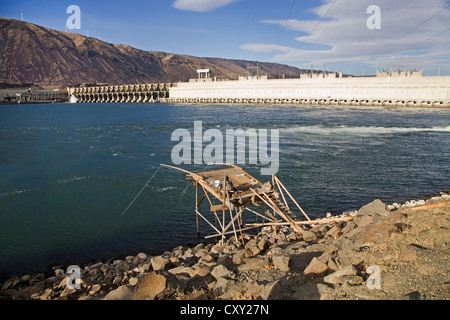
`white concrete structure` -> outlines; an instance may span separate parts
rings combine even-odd
[[[338,77],[333,73],[325,76],[317,74],[306,74],[296,79],[269,79],[265,76],[257,77],[239,77],[239,80],[229,81],[192,81],[184,83],[176,83],[170,89],[170,102],[196,102],[205,103],[209,102],[220,103],[302,103],[333,104],[362,105],[403,105],[432,106],[450,106],[450,76],[422,76],[421,72],[414,71],[410,72],[401,71],[392,73],[388,72],[379,72],[376,77]]]

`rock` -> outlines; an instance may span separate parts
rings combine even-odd
[[[72,294],[76,293],[77,290],[73,288],[71,288],[68,286],[66,286],[62,293],[60,295],[61,298],[68,296]]]
[[[328,266],[315,257],[311,260],[311,261],[307,268],[304,270],[304,274],[307,275],[319,275],[323,274],[328,271]]]
[[[111,291],[105,296],[104,300],[131,300],[132,296],[132,291],[129,287],[125,286],[121,286],[116,289]]]
[[[51,299],[53,292],[52,288],[47,288],[41,296],[39,296],[39,299],[42,300],[51,300]]]
[[[235,274],[231,271],[227,269],[224,265],[218,265],[211,271],[211,275],[218,280],[220,278],[234,278],[235,276]]]
[[[293,299],[298,300],[320,300],[322,299],[322,295],[319,289],[323,288],[318,285],[324,286],[321,284],[308,283],[298,287],[293,296]]]
[[[109,271],[110,267],[110,266],[106,264],[102,264],[99,269],[102,273],[105,273]]]
[[[121,284],[123,279],[121,275],[116,275],[118,276],[115,276],[112,282],[114,284]]]
[[[151,263],[153,270],[157,271],[162,270],[168,269],[169,268],[171,264],[170,260],[161,256],[156,256],[158,257],[154,257],[151,259]]]
[[[216,296],[220,296],[226,293],[230,294],[230,289],[235,285],[235,281],[230,279],[224,278],[219,278],[217,281],[213,294]]]
[[[195,265],[192,270],[191,276],[200,275],[198,276],[204,277],[210,274],[211,271],[209,267],[204,267],[197,265]]]
[[[148,263],[144,263],[138,266],[139,273],[142,273],[140,274],[150,271],[151,263],[152,262],[146,262]]]
[[[270,245],[266,237],[262,238],[258,243],[258,248],[262,251],[263,251],[269,248]]]
[[[389,213],[386,209],[386,206],[381,200],[377,199],[368,204],[365,205],[358,210],[357,215],[357,216],[372,215],[370,216],[379,215],[385,217],[389,215]]]
[[[344,275],[339,278],[339,283],[341,284],[360,285],[362,284],[364,280],[362,277],[355,275]]]
[[[196,276],[186,278],[181,280],[183,284],[183,288],[187,290],[195,290],[202,289],[207,290],[208,288],[208,283],[206,277],[202,277],[198,275],[194,275]]]
[[[244,263],[238,266],[237,268],[239,272],[243,272],[251,270],[256,270],[263,269],[267,267],[269,263],[269,259],[266,257],[257,257],[255,258],[250,258],[246,259]]]
[[[129,285],[133,287],[137,285],[138,281],[138,278],[134,277],[133,277],[129,279]]]
[[[272,259],[274,265],[279,269],[284,272],[289,272],[290,270],[290,258],[291,257],[282,255],[280,256],[273,256]]]
[[[243,249],[238,251],[234,254],[232,259],[233,263],[238,265],[242,263],[247,256],[247,253],[245,249]]]
[[[210,250],[210,253],[217,254],[222,253],[225,247],[224,245],[216,244],[212,246]]]
[[[100,290],[101,289],[101,285],[99,284],[94,284],[91,288],[89,292],[89,295],[93,296],[93,295],[97,294]]]
[[[324,282],[332,284],[339,284],[340,282],[340,278],[344,276],[353,275],[357,275],[358,270],[352,265],[349,265],[332,273],[328,275],[324,278]]]
[[[55,269],[55,276],[63,276],[65,275],[65,271],[62,269]]]
[[[327,262],[327,266],[330,271],[333,272],[337,271],[338,269],[338,267],[334,260],[331,257]]]
[[[283,250],[281,248],[277,247],[274,247],[272,248],[268,251],[266,255],[271,256],[275,256],[282,255]]]
[[[167,295],[169,295],[174,292],[178,288],[182,287],[180,281],[172,274],[166,271],[159,271],[157,272],[153,272],[146,276],[140,279],[139,283],[137,288],[132,296],[133,300],[155,300],[156,298],[160,299]]]
[[[255,256],[261,253],[261,251],[258,246],[258,244],[254,238],[247,243],[245,247],[246,251],[250,253],[251,256]]]
[[[192,274],[193,270],[191,267],[179,266],[168,270],[168,272],[173,273],[171,274],[178,275],[183,274],[188,275],[188,276]]]
[[[341,229],[337,226],[335,226],[325,233],[325,237],[330,237],[335,240],[338,239],[341,233]]]
[[[283,290],[279,280],[278,280],[265,285],[259,294],[259,298],[265,300],[281,300],[283,295]]]
[[[232,259],[227,255],[221,255],[217,260],[216,264],[218,265],[222,265],[226,267],[228,269],[232,271],[235,271],[235,264]]]
[[[199,263],[201,263],[207,266],[212,266],[216,265],[215,259],[209,254],[199,259]]]
[[[315,233],[311,231],[304,231],[303,234],[303,240],[308,242],[317,240],[317,236],[316,233]]]
[[[299,233],[297,232],[292,232],[286,236],[286,240],[289,242],[297,241],[297,240],[301,239],[301,237]]]
[[[146,260],[148,258],[147,254],[143,253],[139,253],[136,257],[141,260]]]
[[[208,300],[208,297],[205,291],[203,290],[198,290],[200,291],[195,291],[187,295],[186,299],[189,300]]]
[[[343,227],[341,231],[342,231],[343,234],[345,234],[349,232],[354,229],[356,225],[354,221],[348,221],[345,226],[346,227]]]
[[[355,224],[356,223],[358,227],[363,228],[364,228],[372,223],[373,223],[374,219],[373,216],[369,215],[358,215],[355,220]]]

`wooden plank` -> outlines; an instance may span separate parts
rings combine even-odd
[[[211,212],[223,210],[229,210],[228,206],[227,206],[223,204],[217,204],[219,205],[214,205],[210,207]]]
[[[445,203],[433,204],[427,205],[415,207],[410,210],[416,211],[421,210],[428,210],[430,209],[443,207],[450,204],[450,202],[443,202]]]
[[[323,224],[333,222],[350,221],[355,219],[355,217],[351,216],[350,217],[334,218],[330,218],[314,220],[306,221],[295,221],[293,222],[297,225],[306,225]],[[248,226],[262,227],[263,226],[273,226],[290,225],[290,223],[286,222],[281,222],[277,223],[257,223],[245,224]]]

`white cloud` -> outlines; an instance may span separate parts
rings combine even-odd
[[[174,8],[185,11],[203,12],[207,12],[230,4],[240,0],[176,0],[172,5]]]
[[[397,61],[400,56],[406,57],[419,67],[428,64],[443,63],[450,66],[450,8],[447,1],[441,0],[399,0],[395,1],[389,0],[327,0],[321,6],[311,9],[317,16],[317,20],[265,20],[261,23],[283,26],[287,29],[300,32],[296,38],[298,45],[288,47],[282,45],[282,40],[279,45],[251,43],[244,44],[241,48],[255,52],[274,52],[273,60],[281,62],[321,63],[330,64],[365,63],[378,68],[387,67],[392,61],[392,55]],[[368,7],[373,4],[379,5],[381,12],[381,29],[370,30],[367,26],[367,20],[371,15],[366,12]],[[318,45],[326,45],[325,49],[317,49],[311,50],[313,44],[315,49]],[[326,18],[321,22],[321,18],[328,12]]]

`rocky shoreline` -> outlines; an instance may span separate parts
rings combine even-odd
[[[450,299],[450,247],[450,193],[445,191],[427,200],[411,200],[401,204],[395,203],[387,205],[377,199],[355,211],[332,217],[328,214],[329,222],[303,226],[304,233],[300,235],[287,226],[265,227],[257,234],[244,234],[237,243],[233,235],[221,243],[201,243],[193,247],[180,246],[157,256],[149,256],[144,253],[119,259],[80,266],[80,281],[74,283],[72,275],[62,268],[54,268],[52,275],[47,276],[43,273],[15,276],[0,284],[0,300],[214,300],[218,299],[263,300],[304,300],[367,299],[371,300],[388,299]]]

